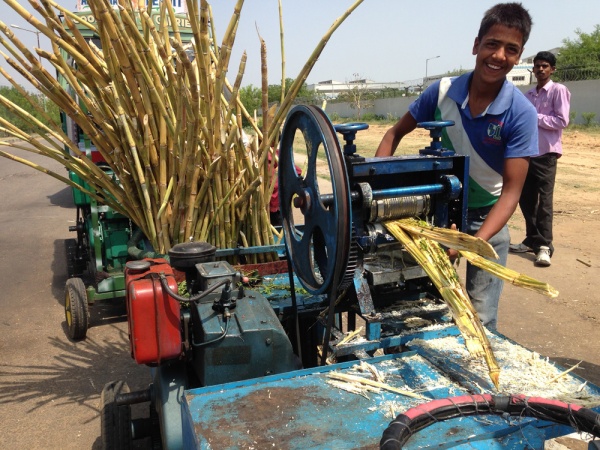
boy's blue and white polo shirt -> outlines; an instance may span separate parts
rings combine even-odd
[[[470,158],[468,208],[474,209],[493,205],[498,199],[502,191],[504,159],[510,158],[534,156],[538,154],[537,119],[537,112],[531,103],[511,82],[505,81],[497,97],[480,116],[473,118],[468,107],[468,92],[472,72],[458,77],[444,78],[432,84],[408,109],[417,122],[436,120],[454,120],[455,126],[445,128],[442,140],[444,146]]]

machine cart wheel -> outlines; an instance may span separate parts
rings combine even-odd
[[[131,415],[130,405],[117,405],[116,400],[117,395],[123,393],[129,393],[129,386],[124,381],[113,381],[104,386],[101,396],[101,433],[103,449],[109,449],[113,450],[128,449],[132,448]]]
[[[71,278],[67,280],[65,287],[65,315],[69,337],[74,340],[79,340],[85,338],[87,332],[89,321],[89,311],[85,284],[81,278]]]

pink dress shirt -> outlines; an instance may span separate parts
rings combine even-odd
[[[567,127],[569,123],[570,101],[570,91],[563,85],[550,80],[538,91],[537,86],[525,93],[527,97],[535,107],[538,113],[539,152],[539,156],[552,152],[557,153],[559,158],[562,154],[562,130]]]

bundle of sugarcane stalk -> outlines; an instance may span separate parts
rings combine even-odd
[[[469,353],[476,358],[483,357],[488,367],[490,377],[497,389],[499,385],[500,369],[483,326],[468,296],[464,290],[454,266],[441,244],[457,250],[470,262],[517,286],[532,290],[554,298],[559,293],[549,285],[511,270],[486,258],[499,258],[489,243],[483,240],[455,230],[438,228],[416,219],[402,219],[387,222],[385,226],[396,239],[403,244],[406,249],[425,271],[448,306],[453,318],[463,337]]]
[[[27,134],[0,117],[0,129],[21,141],[2,144],[44,155],[59,162],[87,183],[88,188],[11,153],[0,152],[3,156],[45,172],[108,205],[128,217],[136,224],[158,253],[166,253],[174,244],[191,239],[208,242],[220,248],[267,245],[274,243],[267,207],[276,181],[274,166],[280,128],[294,99],[333,32],[363,0],[358,0],[336,21],[322,38],[286,95],[277,107],[269,109],[267,95],[266,51],[262,40],[263,127],[259,126],[240,101],[238,94],[245,68],[245,53],[241,60],[233,86],[226,78],[243,2],[238,0],[220,46],[213,40],[216,35],[211,7],[206,0],[188,0],[189,38],[184,40],[171,1],[160,1],[159,20],[153,21],[148,10],[129,0],[119,0],[117,9],[111,6],[109,0],[88,0],[95,21],[85,20],[51,0],[29,1],[42,19],[37,19],[15,0],[4,1],[51,41],[53,52],[36,49],[36,56],[22,44],[4,23],[0,22],[0,42],[11,55],[3,54],[8,63],[80,127],[111,169],[111,173],[97,166],[38,105],[33,105],[50,125],[42,123],[2,96],[0,103],[36,125],[39,131],[36,136]],[[62,79],[62,84],[39,63],[38,56],[50,62]],[[250,138],[245,140],[241,118],[246,117],[253,129]],[[16,88],[21,89],[5,70],[1,72]],[[102,46],[95,46],[88,36],[97,36]]]

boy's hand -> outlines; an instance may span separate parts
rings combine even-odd
[[[457,259],[459,255],[459,251],[451,248],[448,248],[447,250],[447,254],[451,262],[454,263],[456,259]],[[450,228],[450,229],[454,230],[457,230],[457,228],[456,224],[452,224]]]

